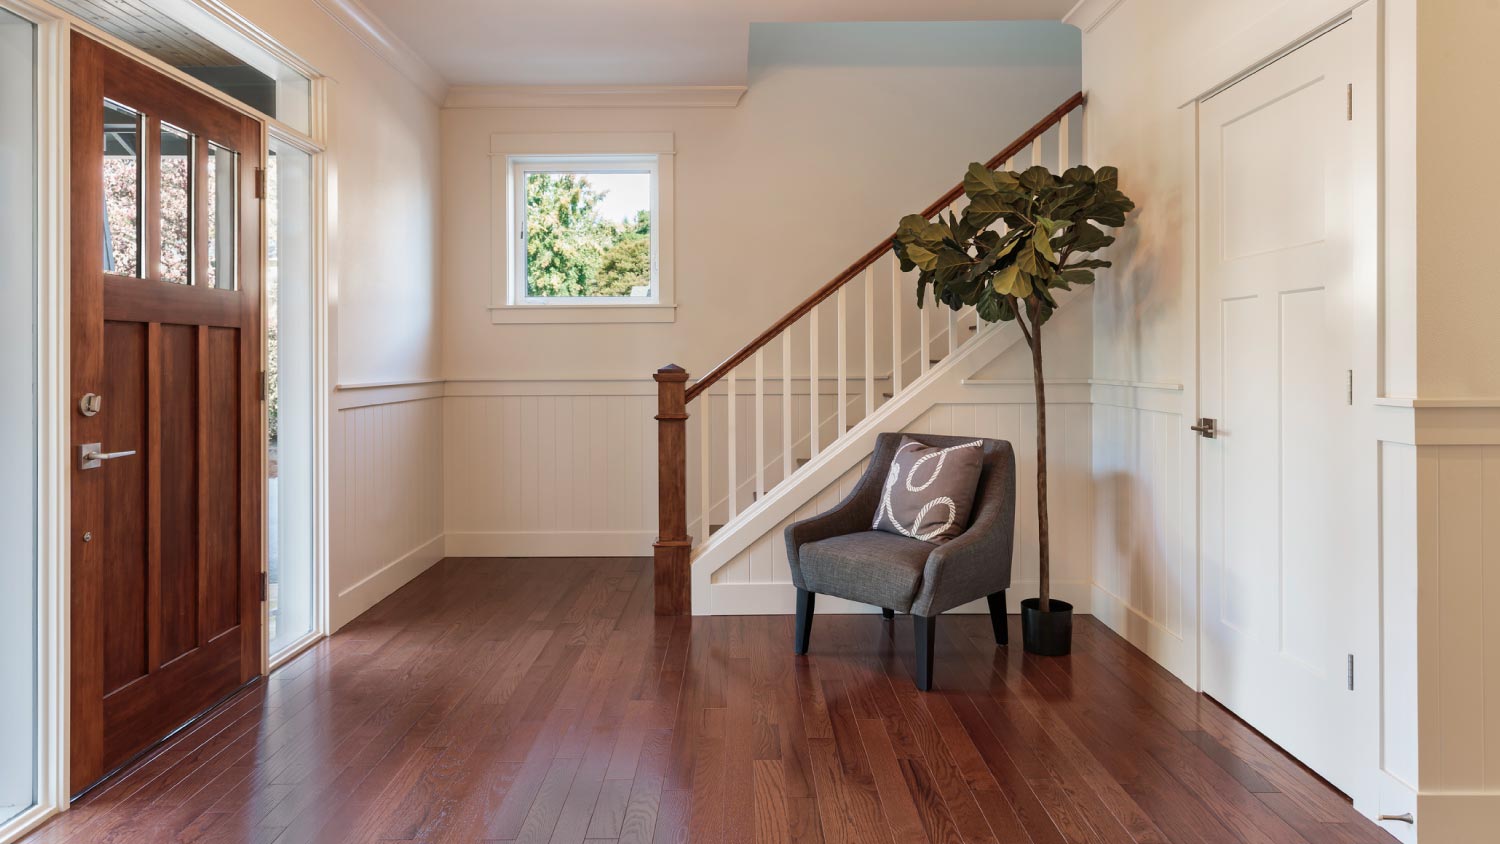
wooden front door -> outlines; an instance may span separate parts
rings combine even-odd
[[[81,791],[258,675],[261,661],[261,597],[259,209],[255,176],[262,155],[259,123],[87,38],[73,36],[71,84],[71,313],[72,457],[71,634],[71,786]]]

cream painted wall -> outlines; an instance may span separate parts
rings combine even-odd
[[[739,347],[891,231],[901,215],[921,207],[959,179],[967,162],[988,157],[1079,88],[1077,33],[1059,23],[998,24],[815,25],[808,27],[757,27],[752,37],[751,89],[734,109],[450,109],[443,112],[443,373],[453,379],[643,378],[670,361],[700,374]],[[491,218],[489,136],[495,132],[672,131],[676,142],[676,280],[679,306],[676,323],[644,325],[491,325],[489,314]]]
[[[332,80],[329,91],[328,138],[334,185],[329,263],[335,276],[337,382],[343,384],[430,378],[438,374],[438,253],[439,125],[437,105],[418,85],[376,53],[316,3],[305,0],[231,0],[234,8]]]
[[[1417,360],[1419,397],[1500,400],[1500,336],[1493,317],[1500,312],[1500,285],[1484,244],[1494,239],[1490,213],[1483,208],[1484,197],[1493,193],[1496,179],[1485,176],[1482,164],[1495,154],[1493,140],[1500,131],[1500,111],[1474,99],[1500,84],[1500,56],[1493,46],[1500,29],[1500,6],[1493,3],[1414,2],[1416,56],[1415,125],[1417,155],[1399,165],[1417,168],[1415,214],[1417,275],[1420,293],[1417,309]]]

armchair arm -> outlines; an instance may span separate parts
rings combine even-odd
[[[1011,580],[1015,503],[1015,475],[1013,454],[1006,442],[985,481],[982,498],[976,503],[980,510],[970,527],[961,535],[933,549],[926,562],[921,586],[910,611],[916,615],[934,616],[963,604],[1008,588]]]
[[[788,558],[794,583],[799,588],[804,588],[799,561],[799,549],[804,544],[847,534],[870,530],[893,453],[899,444],[900,434],[881,434],[865,471],[854,488],[842,501],[826,512],[788,525],[784,532]]]

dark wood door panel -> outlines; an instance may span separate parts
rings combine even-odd
[[[241,533],[240,456],[230,429],[217,421],[237,419],[240,415],[241,397],[234,376],[240,343],[239,330],[207,327],[204,331],[204,439],[201,460],[205,479],[202,498],[203,569],[211,602],[205,604],[205,627],[209,635],[215,635],[239,623],[241,591],[238,564]]]
[[[111,768],[128,760],[180,725],[234,691],[239,685],[239,643],[236,635],[224,635],[210,643],[164,665],[151,675],[112,693],[103,700],[105,731],[104,756]]]
[[[158,530],[160,538],[160,651],[158,664],[170,662],[198,646],[199,552],[197,538],[198,510],[197,475],[199,470],[197,444],[199,395],[197,326],[167,324],[159,326],[161,348],[158,371],[160,382],[159,440],[160,456],[154,463],[159,469],[160,520]]]
[[[74,36],[72,76],[72,403],[88,392],[104,397],[99,414],[73,416],[72,446],[97,443],[102,452],[135,451],[132,455],[73,470],[71,772],[76,793],[259,673],[262,647],[260,595],[255,587],[261,568],[260,403],[259,202],[254,193],[262,128],[257,122],[83,36]],[[136,207],[141,278],[105,274],[104,98],[134,109],[145,132]],[[235,289],[218,289],[205,269],[214,247],[204,235],[209,142],[239,154],[232,184],[237,200],[232,236]],[[171,242],[178,268],[186,245],[192,271],[175,277],[162,268],[165,168],[151,145],[165,123],[192,134],[175,155],[192,157],[177,173],[197,174],[198,180],[174,214],[199,214],[195,222],[171,224],[190,233]]]
[[[106,499],[111,503],[103,515],[104,526],[96,540],[103,549],[103,594],[108,597],[103,614],[104,689],[107,693],[148,674],[148,540],[147,519],[148,483],[147,479],[148,329],[140,323],[107,322],[104,326],[104,350],[110,365],[105,371],[105,395],[110,396],[111,408],[107,414],[102,441],[111,450],[137,450],[137,456],[113,461],[108,474],[103,477]]]

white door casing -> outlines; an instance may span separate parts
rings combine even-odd
[[[1353,173],[1353,123],[1348,120],[1353,28],[1346,24],[1331,30],[1201,103],[1199,114],[1200,400],[1202,415],[1218,420],[1218,437],[1200,440],[1201,679],[1203,689],[1345,792],[1354,791],[1356,707],[1346,674],[1355,641],[1357,450],[1350,381],[1356,358],[1356,323],[1354,178],[1374,178],[1374,173]]]

